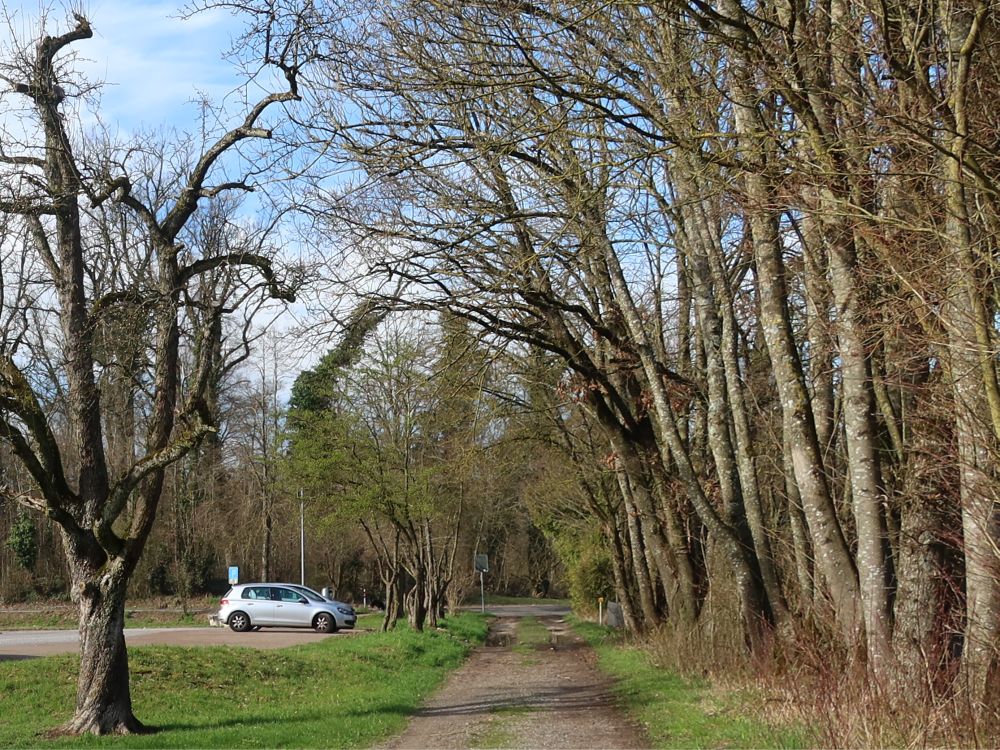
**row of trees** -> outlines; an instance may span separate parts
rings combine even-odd
[[[314,124],[317,139],[337,145],[347,179],[316,192],[316,210],[332,235],[365,257],[375,289],[402,279],[405,291],[380,295],[386,304],[439,311],[468,322],[521,365],[520,398],[550,421],[538,433],[573,458],[588,513],[603,530],[627,623],[638,632],[668,621],[692,627],[721,615],[705,608],[712,591],[732,591],[747,651],[756,652],[814,622],[881,685],[918,671],[937,687],[944,679],[979,703],[993,701],[1000,631],[997,480],[1000,398],[997,376],[997,134],[994,108],[998,31],[994,2],[606,2],[461,3],[450,0],[404,0],[379,8],[353,7],[338,46],[345,63],[327,62],[327,122]]]

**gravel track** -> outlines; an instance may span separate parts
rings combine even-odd
[[[450,676],[443,687],[428,700],[403,733],[382,746],[382,750],[488,748],[648,748],[650,743],[640,727],[626,719],[615,704],[611,692],[612,682],[595,668],[593,651],[563,624],[560,616],[539,617],[550,631],[551,643],[529,651],[510,647],[515,638],[516,619],[504,617],[494,621],[487,646],[476,650],[464,665]]]

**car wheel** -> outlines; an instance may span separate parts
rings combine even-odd
[[[229,618],[228,623],[231,629],[236,632],[245,632],[251,629],[252,625],[249,616],[245,613],[241,611],[236,611],[231,614]]]
[[[336,632],[337,629],[335,620],[329,613],[320,613],[315,617],[313,625],[315,630],[322,633],[331,633]]]

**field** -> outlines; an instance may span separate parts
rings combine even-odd
[[[486,622],[475,614],[464,614],[445,620],[444,630],[416,633],[402,625],[390,634],[372,633],[360,637],[329,638],[317,644],[270,651],[236,648],[137,647],[129,650],[133,701],[138,719],[159,731],[147,736],[45,739],[44,734],[69,718],[72,712],[78,659],[72,655],[0,663],[0,695],[4,695],[5,720],[0,726],[0,747],[36,747],[45,746],[157,748],[184,747],[366,747],[401,729],[409,716],[450,670],[458,666],[472,646],[485,640]]]

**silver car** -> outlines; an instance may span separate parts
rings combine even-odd
[[[356,611],[348,604],[326,598],[312,590],[295,584],[275,583],[247,583],[234,586],[220,600],[219,620],[238,633],[267,626],[294,627],[311,627],[320,632],[331,633],[343,628],[353,628],[356,622]]]

